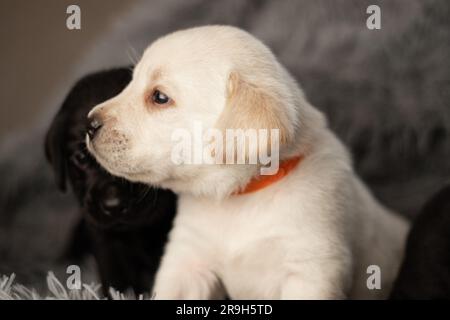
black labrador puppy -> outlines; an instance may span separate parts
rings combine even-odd
[[[408,238],[404,260],[397,279],[391,294],[391,299],[450,299],[450,184],[442,189],[428,201],[417,218],[414,222]]]
[[[46,155],[53,168],[57,185],[62,191],[66,191],[68,182],[79,203],[83,217],[82,223],[77,227],[69,251],[73,256],[79,256],[91,249],[96,259],[104,293],[107,294],[109,286],[121,291],[132,288],[136,293],[149,292],[163,252],[163,248],[176,211],[176,197],[172,192],[126,181],[111,175],[101,168],[87,151],[85,144],[87,114],[96,105],[120,93],[131,80],[131,69],[121,68],[88,75],[79,81],[71,90],[53,121],[46,137],[45,148]]]

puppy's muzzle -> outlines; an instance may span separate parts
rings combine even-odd
[[[129,204],[126,200],[124,195],[120,193],[120,188],[114,184],[104,186],[101,191],[101,195],[100,206],[103,213],[110,216],[114,217],[119,218],[123,215],[125,215],[128,211]]]
[[[103,125],[102,121],[101,120],[98,116],[93,115],[88,118],[87,125],[87,133],[90,139],[92,140]]]

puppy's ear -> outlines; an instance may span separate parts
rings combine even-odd
[[[238,72],[232,71],[229,76],[227,90],[227,104],[219,119],[218,124],[219,128],[224,129],[278,129],[280,142],[282,144],[288,143],[292,140],[294,133],[294,127],[291,120],[288,116],[282,98],[277,96],[277,92],[270,92],[268,88],[264,88],[250,82],[242,78]]]
[[[66,120],[60,111],[55,118],[52,123],[46,135],[45,142],[45,154],[48,161],[51,165],[53,169],[54,174],[56,183],[59,189],[64,192],[66,191],[67,160],[67,150],[65,146],[65,140]]]

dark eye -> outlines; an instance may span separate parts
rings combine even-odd
[[[157,103],[158,104],[165,104],[169,102],[170,100],[170,98],[166,95],[160,91],[159,90],[155,90],[153,93],[152,98],[153,102]]]
[[[84,151],[77,151],[71,156],[71,160],[77,167],[82,168],[86,167],[86,166],[88,162],[89,161],[88,156]]]

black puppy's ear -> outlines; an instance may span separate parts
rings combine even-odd
[[[67,151],[65,143],[66,119],[62,115],[60,111],[56,116],[47,132],[45,140],[45,154],[48,161],[51,165],[53,169],[54,174],[56,183],[59,189],[64,192],[66,191],[67,161]]]

